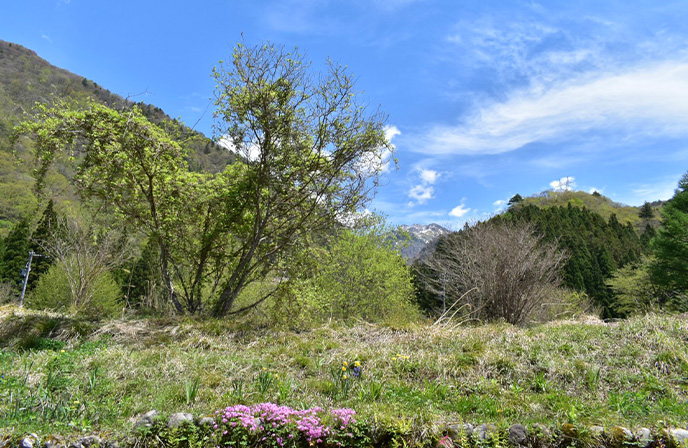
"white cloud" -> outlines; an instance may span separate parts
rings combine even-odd
[[[432,170],[428,169],[421,169],[420,174],[420,176],[423,182],[427,184],[431,184],[431,185],[435,183],[440,175],[437,171]]]
[[[247,158],[248,160],[253,161],[257,160],[260,156],[260,148],[257,144],[253,143],[244,146],[243,148],[239,149],[235,146],[231,138],[225,136],[221,138],[217,141],[217,144],[227,149],[231,152],[235,153]]]
[[[471,209],[470,208],[466,208],[464,204],[462,204],[458,206],[453,208],[449,213],[449,215],[455,217],[460,218],[467,214]]]
[[[429,200],[433,198],[434,192],[434,187],[426,185],[417,185],[409,191],[409,197],[416,201],[417,204],[423,204]]]
[[[503,101],[480,106],[465,122],[453,126],[441,125],[434,126],[414,144],[418,151],[436,154],[498,154],[518,149],[530,143],[560,141],[574,138],[587,131],[623,131],[624,138],[664,136],[688,136],[688,63],[681,61],[666,61],[614,73],[606,71],[583,75],[573,79],[548,85],[536,82],[528,88],[514,92]]]
[[[52,43],[52,39],[47,35],[46,34],[42,34],[41,37],[42,39],[46,40],[50,43]]]
[[[576,187],[575,178],[568,176],[557,180],[553,181],[549,184],[553,190],[558,191],[572,191]]]

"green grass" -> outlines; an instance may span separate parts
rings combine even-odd
[[[300,333],[250,327],[248,322],[178,319],[119,320],[96,324],[0,306],[0,415],[5,415],[0,432],[68,435],[86,431],[120,435],[130,430],[135,417],[155,408],[162,413],[189,412],[199,416],[232,404],[249,404],[270,401],[295,407],[350,407],[368,421],[422,434],[428,427],[448,422],[493,423],[502,428],[514,423],[533,424],[619,425],[657,427],[666,424],[688,426],[688,328],[685,316],[648,315],[606,325],[596,320],[557,322],[524,329],[502,324],[448,328],[419,324],[400,329],[364,324],[352,327],[327,326]],[[355,361],[361,364],[361,377],[351,375]]]

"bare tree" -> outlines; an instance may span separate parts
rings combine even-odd
[[[47,238],[38,242],[44,255],[49,257],[62,268],[67,280],[71,294],[71,306],[75,309],[80,309],[92,305],[94,297],[98,292],[95,287],[98,279],[107,272],[122,263],[127,252],[127,240],[118,232],[109,231],[92,223],[86,224],[72,218],[64,218],[57,221],[51,228]]]
[[[560,285],[560,272],[566,258],[565,254],[553,244],[543,242],[534,232],[534,227],[529,224],[502,224],[480,223],[474,226],[442,238],[433,256],[421,261],[417,269],[417,283],[435,298],[437,310],[461,307],[465,310],[462,316],[469,312],[476,318],[488,320],[502,319],[513,324],[525,324],[547,302],[553,288]]]

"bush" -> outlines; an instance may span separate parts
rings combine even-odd
[[[464,316],[486,320],[503,320],[513,324],[523,324],[537,320],[539,315],[552,299],[552,293],[561,283],[560,273],[566,258],[564,254],[555,244],[545,243],[536,235],[532,224],[505,224],[479,223],[473,227],[448,235],[440,240],[433,256],[421,261],[416,267],[416,280],[424,296],[434,299],[434,308],[449,315],[458,311]]]
[[[85,290],[81,292],[82,301],[76,300],[64,267],[61,263],[56,263],[40,278],[35,288],[27,297],[27,306],[34,309],[48,309],[56,311],[91,317],[107,317],[116,315],[121,309],[121,291],[110,272],[104,271],[98,274],[93,280],[84,286]]]
[[[412,302],[414,291],[410,272],[404,260],[379,231],[373,229],[365,231],[342,231],[327,249],[308,253],[311,260],[310,274],[292,282],[291,288],[287,291],[288,299],[284,299],[279,303],[281,308],[290,307],[289,319],[293,321],[297,314],[306,315],[309,322],[321,322],[330,320],[347,321],[359,319],[371,322],[383,322],[401,324],[417,319],[419,314]]]

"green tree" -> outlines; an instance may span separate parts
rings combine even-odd
[[[24,219],[14,225],[12,229],[4,241],[4,248],[2,260],[0,260],[0,279],[4,282],[8,282],[13,284],[18,287],[21,285],[22,280],[20,273],[28,261],[28,253],[30,249],[29,239],[30,235],[30,229],[28,220]]]
[[[513,206],[523,201],[523,197],[519,194],[515,194],[508,202],[508,206]]]
[[[653,218],[654,216],[654,211],[651,205],[651,204],[646,201],[640,208],[638,214],[638,215],[641,219],[648,220]]]
[[[370,322],[388,321],[399,323],[411,321],[420,315],[412,302],[414,291],[410,270],[382,227],[374,227],[362,230],[340,230],[326,248],[306,251],[311,269],[300,272],[301,278],[295,282],[293,289],[297,305],[288,316],[293,319],[298,314],[311,322],[364,320]]]
[[[214,314],[218,316],[243,310],[233,310],[234,303],[244,286],[255,278],[264,277],[276,260],[309,235],[359,211],[374,191],[387,154],[391,149],[384,135],[385,116],[379,112],[369,113],[361,102],[352,77],[344,68],[327,61],[327,73],[312,72],[310,66],[296,50],[289,52],[281,47],[268,43],[254,46],[237,45],[229,64],[222,63],[213,72],[216,82],[216,133],[235,151],[242,155],[245,168],[243,196],[235,205],[241,212],[241,225],[237,226],[238,258],[214,308]]]
[[[688,293],[688,172],[681,179],[674,195],[665,205],[661,213],[663,218],[662,223],[651,243],[652,251],[655,257],[650,269],[652,280],[659,285],[673,290],[679,293]]]
[[[242,166],[228,167],[222,174],[190,173],[184,159],[186,152],[160,128],[148,121],[137,107],[121,112],[91,101],[84,108],[76,109],[65,103],[58,103],[55,107],[37,106],[34,120],[24,122],[15,129],[14,140],[26,134],[35,138],[34,154],[37,188],[40,192],[50,166],[63,152],[74,156],[77,164],[74,181],[82,197],[112,209],[121,226],[129,225],[134,230],[142,230],[158,241],[162,278],[170,301],[178,313],[199,312],[202,307],[202,294],[206,283],[212,281],[217,284],[232,258],[229,254],[234,246],[228,235],[235,223],[242,226],[241,209],[236,206],[237,187],[242,185]],[[182,293],[180,300],[177,285]]]
[[[32,265],[32,272],[36,280],[47,271],[52,263],[51,259],[43,254],[45,248],[53,237],[58,227],[58,218],[54,208],[54,200],[50,199],[31,237],[30,245],[32,250],[41,256],[34,258]]]

